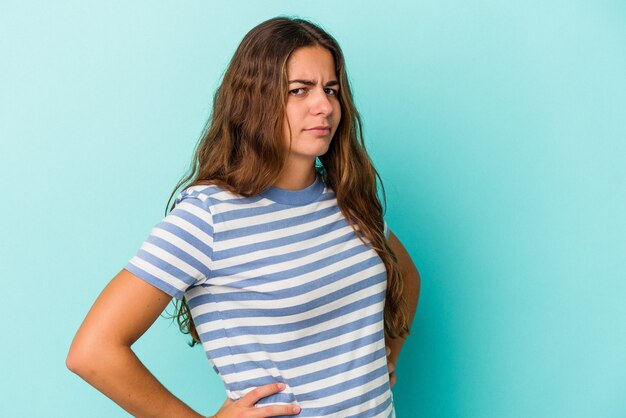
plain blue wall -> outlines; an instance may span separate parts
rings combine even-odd
[[[399,417],[622,417],[626,415],[626,216],[626,4],[622,1],[395,1],[385,5],[375,1],[261,2],[162,2],[0,1],[0,184],[3,193],[0,273],[4,290],[1,327],[0,417],[122,417],[128,414],[65,368],[65,357],[73,335],[98,293],[128,260],[163,214],[169,193],[190,162],[193,148],[209,113],[212,94],[236,46],[249,28],[279,13],[311,18],[335,35],[344,49],[357,103],[364,119],[367,145],[388,189],[388,223],[410,252],[422,275],[422,296],[412,332],[400,358],[395,398]],[[201,412],[213,412],[224,399],[223,387],[209,366],[200,347],[188,348],[187,339],[167,319],[160,319],[135,346],[140,358],[170,390]]]

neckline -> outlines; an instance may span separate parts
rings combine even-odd
[[[304,205],[315,201],[322,193],[324,189],[324,184],[320,174],[316,173],[315,181],[304,189],[292,190],[283,189],[275,186],[271,186],[260,194],[260,196],[281,204],[296,206]]]

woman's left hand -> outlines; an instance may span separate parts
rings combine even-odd
[[[387,346],[386,349],[387,361],[387,365],[389,373],[389,383],[392,389],[396,382],[395,365],[394,363],[390,361],[389,357],[391,353],[391,348]]]

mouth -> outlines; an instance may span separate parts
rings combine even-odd
[[[330,127],[328,126],[318,126],[308,129],[305,130],[307,131],[316,134],[326,134],[330,133]]]

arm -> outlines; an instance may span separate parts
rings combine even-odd
[[[171,296],[127,271],[123,269],[105,288],[94,304],[77,332],[66,360],[67,367],[115,402],[132,415],[138,417],[151,417],[204,418],[167,390],[142,364],[131,349],[132,344],[149,328],[171,300]],[[257,401],[285,389],[283,384],[268,384],[254,389],[236,402],[227,399],[216,415],[222,418],[235,416],[255,418],[298,414],[300,410],[292,405],[273,405],[257,408]]]
[[[421,282],[419,273],[409,254],[396,236],[391,231],[387,241],[397,257],[398,263],[403,276],[404,293],[408,307],[409,315],[408,320],[410,329],[416,310],[419,297]],[[390,384],[393,388],[396,380],[395,369],[401,349],[405,341],[405,338],[400,338],[392,339],[386,336],[386,344],[388,348],[388,364],[390,375]]]
[[[66,361],[67,367],[134,416],[141,417],[160,417],[203,418],[168,391],[148,370],[139,360],[131,349],[131,345],[146,331],[161,313],[172,298],[167,294],[139,278],[126,270],[121,270],[105,288],[95,302],[80,327],[72,343]]]

